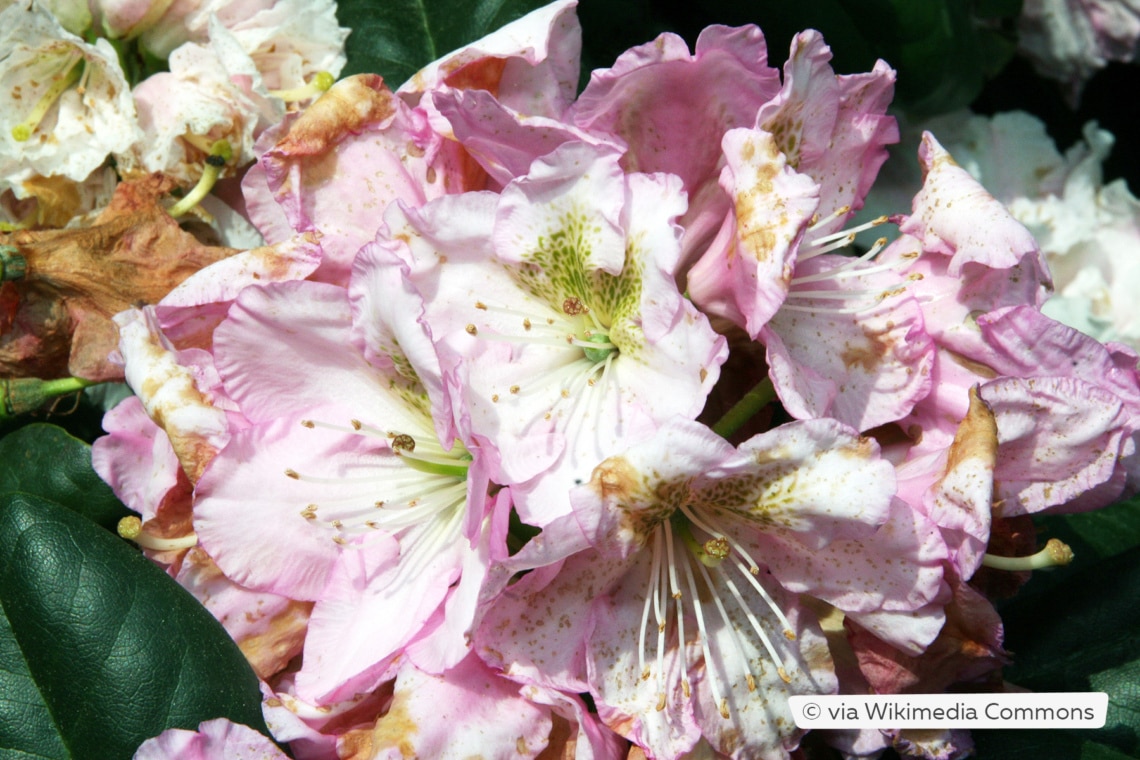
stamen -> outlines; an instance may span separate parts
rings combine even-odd
[[[718,568],[717,571],[742,611],[744,612],[751,626],[758,636],[772,661],[777,667],[782,679],[786,682],[790,682],[783,667],[783,659],[776,650],[771,640],[743,597],[735,583]]]
[[[18,142],[28,141],[52,107],[67,89],[79,80],[82,69],[80,65],[83,61],[82,55],[77,51],[73,51],[69,56],[60,72],[52,77],[52,82],[24,120],[11,129],[11,135]]]
[[[674,551],[672,530],[670,521],[666,520],[663,524],[667,554],[670,590],[674,600],[675,617],[678,631],[678,651],[680,662],[681,683],[683,695],[687,700],[691,695],[691,690],[688,678],[688,669],[686,655],[686,641],[684,627],[684,616],[682,600],[682,595],[677,578]]]
[[[658,550],[659,541],[655,532],[653,553],[650,572],[650,586],[646,593],[643,609],[638,641],[638,662],[642,680],[648,680],[651,674],[650,670],[645,663],[645,642],[650,608],[652,599],[657,595],[652,581],[657,577],[656,564],[659,560]]]
[[[693,603],[694,613],[697,621],[700,641],[708,678],[705,678],[711,689],[714,701],[719,707],[722,717],[728,718],[727,703],[719,689],[719,679],[712,670],[714,661],[709,645],[709,636],[704,620],[702,607],[692,571],[689,562],[684,562],[683,566]]]
[[[814,232],[829,224],[839,218],[847,215],[851,209],[850,205],[842,205],[826,217],[820,218],[818,214],[814,215],[808,228],[807,232]]]
[[[736,634],[736,629],[729,617],[720,596],[716,591],[708,570],[703,564],[699,564],[698,568],[712,597],[726,629]],[[744,667],[746,684],[750,692],[755,691],[755,680],[748,662],[748,658],[741,641],[739,635],[731,635],[732,640]],[[779,663],[780,659],[771,647],[766,635],[757,621],[752,625],[767,646],[770,655],[775,662]],[[734,593],[741,608],[750,617],[750,621],[754,620],[754,616],[744,603],[737,590],[729,583],[730,590]],[[728,718],[726,711],[721,710],[722,717]],[[719,576],[724,579],[722,571],[716,570]],[[710,663],[706,663],[706,668],[710,668]]]

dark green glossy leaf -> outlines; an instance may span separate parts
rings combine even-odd
[[[0,494],[7,492],[21,492],[39,495],[75,511],[113,532],[119,519],[131,513],[117,499],[109,486],[100,479],[91,467],[91,447],[55,425],[36,423],[22,428],[0,440]]]
[[[131,757],[139,743],[172,727],[195,729],[202,721],[224,716],[268,734],[261,716],[258,682],[235,643],[198,602],[129,545],[74,512],[38,496],[10,492],[0,499],[0,756],[108,760]]]
[[[1140,546],[1101,560],[1090,554],[1082,565],[1078,555],[1076,570],[1044,591],[1017,597],[1001,609],[1006,632],[1005,646],[1014,653],[1014,665],[1003,674],[1007,681],[1039,692],[1102,691],[1110,695],[1106,726],[1097,730],[1059,730],[1047,732],[1019,731],[984,732],[977,737],[982,756],[1050,760],[1074,757],[1104,758],[1135,757],[1140,751],[1140,634]],[[1034,749],[1014,752],[1012,741]]]
[[[352,29],[346,47],[348,62],[343,75],[366,72],[381,74],[390,88],[395,89],[425,65],[466,44],[472,42],[546,4],[540,0],[339,0],[336,14],[341,25]]]

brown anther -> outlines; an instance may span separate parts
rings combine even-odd
[[[516,385],[512,385],[509,390],[511,394],[518,394],[520,391],[520,386]]]
[[[786,630],[783,632],[786,639],[790,641],[795,641],[797,637],[793,631],[789,630]]]
[[[334,542],[340,545],[344,545],[346,542],[343,537],[338,535],[339,536],[333,536],[332,539]]]
[[[781,665],[777,670],[779,677],[786,683],[790,684],[792,679]]]
[[[379,524],[375,521],[366,521],[366,526],[372,529],[379,529]]]
[[[354,430],[358,431],[362,429],[363,425],[361,421],[355,419],[351,419],[350,423]]]
[[[477,334],[477,327],[473,324],[469,324],[465,326],[465,331],[469,334],[473,336]]]
[[[754,678],[750,672],[746,677],[747,687],[750,693],[756,691],[756,683]]]
[[[529,318],[524,318],[523,323],[524,330],[527,331],[531,330],[532,324]]]
[[[385,505],[385,501],[381,500],[379,500],[374,503],[374,507],[379,509],[384,507]]]
[[[332,521],[331,522],[332,527],[339,529],[343,526],[343,522],[338,519],[336,519]]]
[[[316,519],[316,513],[317,505],[313,504],[309,504],[305,509],[300,512],[301,516],[307,520],[312,520]]]
[[[689,681],[687,679],[683,679],[681,683],[682,689],[683,694],[686,699],[691,697],[691,690]]]
[[[666,703],[666,696],[664,692],[659,694],[658,700],[656,706],[656,710],[660,712],[664,710]]]
[[[285,469],[285,475],[290,478],[295,479],[300,479],[300,475],[295,471],[291,469]]]
[[[315,427],[315,423],[311,420],[303,420],[299,423],[304,427],[311,429]]]
[[[475,304],[475,308],[486,311],[488,309],[487,308],[486,304],[482,303],[481,301],[477,301]]]
[[[493,394],[491,398],[491,399],[493,403],[497,403],[499,400],[499,395],[497,394]]]
[[[588,309],[578,297],[571,296],[563,301],[562,308],[565,313],[570,316],[577,316],[588,312]]]
[[[722,718],[726,719],[730,718],[726,699],[722,698],[719,707],[719,711],[722,717]]]
[[[404,452],[409,453],[414,452],[416,444],[414,438],[409,435],[400,433],[395,435],[392,439],[391,445],[392,449],[398,452]]]
[[[568,389],[562,389],[560,393],[561,397],[565,399],[570,397],[570,394]]]

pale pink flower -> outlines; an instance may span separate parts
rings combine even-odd
[[[520,681],[571,690],[590,690],[604,722],[657,757],[676,757],[693,748],[701,736],[722,753],[780,757],[799,741],[785,701],[789,694],[830,693],[836,688],[830,658],[812,613],[799,603],[797,593],[822,598],[857,619],[896,611],[895,641],[909,637],[907,619],[941,614],[926,607],[944,592],[940,567],[946,553],[931,524],[908,521],[909,508],[893,499],[894,473],[872,442],[831,420],[798,421],[755,437],[736,449],[697,423],[676,419],[662,427],[653,439],[603,461],[588,483],[571,491],[574,515],[555,522],[508,564],[538,568],[507,588],[488,611],[476,639],[480,654]],[[916,644],[915,653],[938,631],[938,624]]]
[[[269,739],[249,727],[220,718],[201,723],[196,731],[181,729],[170,729],[140,745],[134,756],[134,760],[289,760],[287,756]]]
[[[190,186],[200,178],[204,161],[216,141],[227,140],[233,155],[222,174],[232,174],[235,168],[253,161],[253,140],[265,128],[281,120],[284,114],[284,105],[270,97],[253,62],[229,32],[215,22],[208,45],[189,43],[177,49],[169,58],[170,71],[153,75],[135,87],[134,97],[144,138],[129,149],[116,154],[122,171],[163,172]]]
[[[454,437],[456,426],[414,295],[405,291],[402,269],[377,253],[360,255],[350,290],[320,283],[292,282],[244,290],[213,335],[213,355],[226,392],[251,426],[234,433],[198,483],[193,519],[202,544],[230,579],[253,589],[316,602],[310,622],[303,667],[296,678],[300,697],[327,704],[370,689],[389,676],[396,656],[406,652],[423,667],[446,668],[465,654],[464,632],[472,617],[492,534],[483,519],[493,504],[487,497],[486,465]]]
[[[426,319],[457,380],[456,396],[470,418],[470,435],[494,447],[500,467],[494,481],[510,486],[523,520],[540,526],[568,510],[567,490],[626,441],[650,433],[655,423],[675,414],[696,417],[728,350],[700,313],[679,294],[673,276],[679,250],[675,218],[684,212],[684,197],[674,176],[623,173],[613,150],[571,142],[534,163],[529,174],[510,183],[500,195],[472,193],[444,198],[417,210],[391,211],[388,235],[413,260],[412,281],[425,297]]]
[[[401,760],[411,754],[443,760],[463,760],[476,748],[482,756],[496,758],[534,758],[545,751],[558,756],[571,756],[587,760],[614,760],[625,755],[617,737],[596,723],[596,716],[589,714],[576,696],[554,694],[535,688],[523,688],[488,667],[473,653],[448,671],[437,676],[423,672],[406,662],[397,674],[391,708],[377,722],[372,735],[372,756],[378,760]],[[555,719],[568,725],[570,736],[553,730]]]
[[[568,2],[545,7],[428,66],[395,93],[377,75],[358,75],[338,83],[304,112],[269,134],[258,150],[261,159],[246,176],[242,184],[251,218],[271,244],[298,232],[320,232],[325,256],[318,279],[344,284],[356,252],[376,237],[386,206],[398,200],[415,207],[442,195],[484,188],[488,177],[452,138],[446,121],[429,119],[431,109],[418,107],[423,96],[445,86],[461,91],[472,88],[505,93],[505,102],[537,108],[561,109],[572,98],[577,75],[578,25]]]

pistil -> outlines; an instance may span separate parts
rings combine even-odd
[[[1039,552],[1033,555],[1025,557],[1006,557],[989,554],[985,554],[982,562],[984,566],[1007,571],[1029,571],[1069,565],[1075,556],[1070,547],[1058,539],[1054,538],[1049,540],[1044,548]]]
[[[24,120],[12,128],[11,133],[13,138],[20,143],[29,140],[52,107],[67,90],[78,81],[84,68],[83,59],[80,53],[76,51],[71,53],[60,72],[52,77],[51,83]]]
[[[335,78],[330,72],[320,71],[315,74],[306,85],[295,88],[280,90],[270,90],[269,94],[286,102],[299,102],[311,99],[319,96],[330,89],[335,82]]]
[[[185,214],[198,205],[212,189],[225,165],[232,157],[232,149],[228,141],[223,139],[213,143],[204,164],[202,176],[196,186],[183,198],[168,209],[169,214],[175,218]]]

